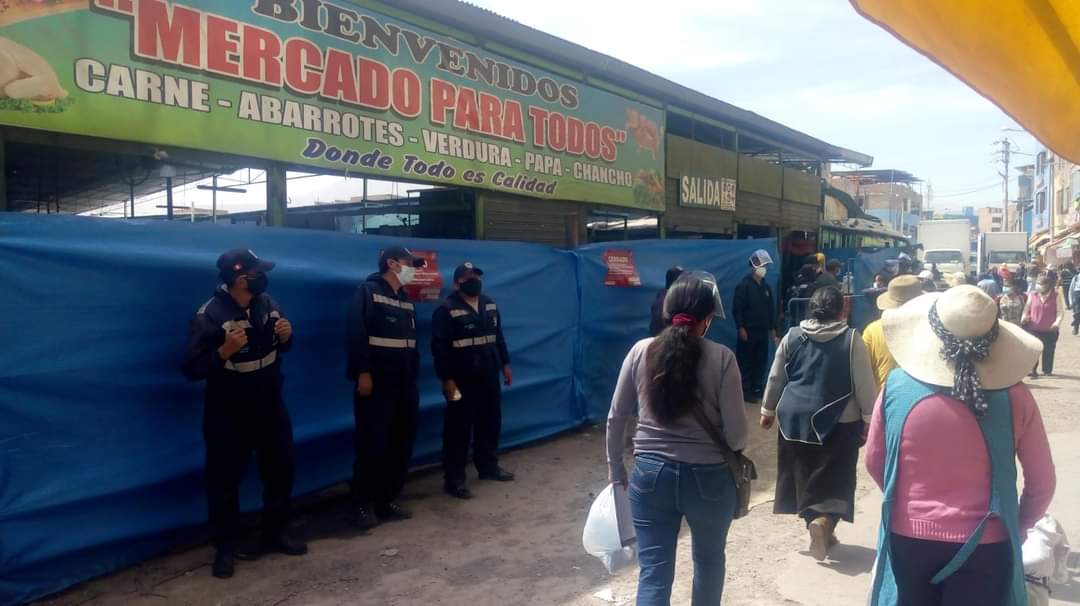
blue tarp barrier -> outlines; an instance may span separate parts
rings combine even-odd
[[[581,332],[578,392],[589,420],[599,420],[606,417],[619,369],[626,353],[635,342],[648,336],[649,315],[641,311],[649,309],[659,290],[663,288],[667,268],[677,265],[690,269],[708,271],[716,275],[727,317],[726,321],[713,323],[708,336],[734,350],[737,336],[732,313],[735,286],[749,273],[748,257],[757,249],[766,249],[774,260],[778,258],[775,239],[711,241],[664,240],[619,242],[590,245],[577,249],[581,290]],[[633,251],[644,288],[606,288],[602,286],[607,271],[603,259],[604,251],[612,248]],[[766,276],[778,301],[779,269],[775,268]]]
[[[228,248],[249,247],[279,264],[272,273],[270,290],[296,328],[296,344],[284,361],[285,397],[295,426],[298,495],[342,482],[351,472],[353,423],[350,384],[344,380],[343,336],[346,308],[356,284],[373,270],[379,250],[399,243],[437,252],[445,285],[455,265],[469,259],[486,270],[485,289],[501,306],[515,371],[515,385],[505,392],[502,445],[515,446],[556,434],[605,415],[618,367],[631,343],[647,334],[648,309],[669,265],[711,270],[719,279],[730,320],[715,325],[710,336],[732,346],[731,299],[735,284],[745,275],[748,254],[762,246],[775,255],[774,241],[668,241],[616,243],[568,252],[523,243],[392,239],[315,231],[0,214],[0,445],[0,605],[21,603],[137,562],[197,536],[205,520],[201,384],[187,383],[178,372],[189,319],[215,288],[217,255]],[[443,401],[431,367],[428,338],[433,302],[419,305],[422,409],[414,463],[436,462],[440,448]],[[634,249],[644,288],[605,288],[602,255],[605,248]],[[260,490],[252,468],[242,496],[245,510],[258,508]]]

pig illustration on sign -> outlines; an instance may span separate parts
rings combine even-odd
[[[7,98],[45,104],[66,98],[69,94],[61,85],[56,73],[50,64],[36,52],[9,39],[0,37],[0,98]]]
[[[636,110],[628,108],[626,127],[629,132],[633,135],[638,151],[645,150],[651,152],[653,159],[656,159],[659,150],[660,138],[659,128],[656,122],[649,119]]]

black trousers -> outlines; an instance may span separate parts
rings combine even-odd
[[[1012,575],[1012,548],[1009,542],[979,545],[966,562],[958,571],[937,585],[931,584],[931,580],[953,558],[960,548],[961,544],[914,539],[892,534],[890,540],[893,570],[899,593],[898,606],[997,606],[1004,603]]]
[[[400,496],[408,471],[416,435],[419,410],[419,397],[415,376],[373,373],[373,394],[369,397],[354,396],[355,431],[354,436],[355,458],[351,491],[356,504],[365,506],[390,504]]]
[[[206,471],[209,523],[212,543],[219,549],[232,549],[240,532],[240,508],[239,489],[253,453],[256,457],[263,486],[263,533],[268,534],[279,532],[287,525],[290,515],[290,501],[294,478],[293,441],[291,421],[279,394],[261,402],[208,401],[205,408],[203,429],[206,446]]]
[[[1042,355],[1042,371],[1046,374],[1052,374],[1054,367],[1054,360],[1059,334],[1058,330],[1044,332],[1032,330],[1027,330],[1041,341],[1044,347]],[[1039,369],[1038,362],[1032,372],[1035,373]]]
[[[770,337],[770,329],[765,328],[761,329],[747,329],[749,339],[747,341],[737,340],[736,356],[742,378],[744,398],[760,398],[763,394],[768,372],[768,357]]]
[[[499,373],[495,371],[480,377],[459,380],[454,379],[462,395],[461,401],[447,403],[443,432],[443,460],[445,483],[449,485],[463,483],[467,477],[465,471],[470,441],[473,445],[474,463],[480,474],[494,474],[498,468],[497,450],[501,428],[501,387]]]

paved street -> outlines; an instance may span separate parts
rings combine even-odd
[[[505,463],[519,474],[520,482],[503,485],[473,483],[479,498],[463,503],[443,497],[438,473],[423,473],[409,482],[408,503],[418,515],[412,522],[378,528],[370,536],[360,536],[345,525],[342,490],[332,491],[306,506],[298,525],[312,540],[310,555],[303,558],[267,557],[255,563],[241,563],[237,577],[227,583],[209,577],[210,548],[201,545],[85,585],[47,603],[68,606],[194,604],[257,605],[428,605],[504,606],[509,604],[604,605],[594,594],[608,591],[618,604],[632,603],[637,571],[623,571],[611,578],[597,561],[581,551],[581,531],[591,496],[605,485],[603,434],[594,427],[510,455]],[[880,499],[867,476],[861,475],[856,525],[839,528],[842,544],[832,560],[820,565],[805,554],[806,542],[801,526],[793,518],[772,516],[769,499],[774,475],[775,433],[755,430],[752,453],[762,471],[755,511],[732,527],[728,548],[729,565],[725,605],[863,605],[873,560]],[[1064,335],[1058,350],[1059,377],[1039,379],[1032,384],[1050,433],[1060,482],[1052,511],[1080,543],[1080,420],[1076,395],[1080,382],[1080,338]],[[690,540],[685,534],[680,549],[674,604],[689,604]],[[1054,604],[1080,604],[1080,578],[1068,586],[1055,588]]]

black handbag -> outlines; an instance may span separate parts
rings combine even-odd
[[[732,450],[717,427],[710,423],[700,403],[693,406],[693,414],[698,423],[722,452],[725,459],[733,474],[736,486],[736,506],[733,519],[739,519],[748,515],[752,480],[756,480],[758,476],[754,462],[743,454]]]

